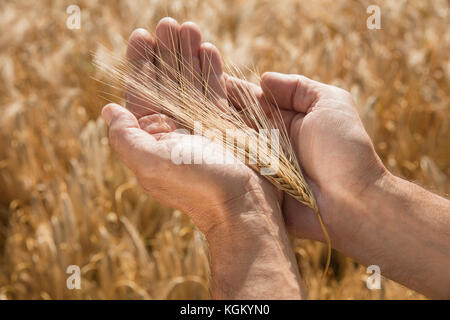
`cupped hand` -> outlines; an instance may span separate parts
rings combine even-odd
[[[334,245],[351,238],[355,232],[363,231],[363,217],[355,216],[351,209],[353,203],[363,196],[367,189],[385,174],[386,170],[376,153],[369,137],[365,130],[356,110],[350,93],[342,89],[315,81],[299,75],[291,75],[269,72],[262,75],[260,86],[255,85],[232,77],[227,77],[227,88],[230,99],[238,95],[238,90],[251,90],[258,98],[264,109],[279,108],[290,136],[291,142],[306,179],[316,198],[321,215]],[[316,215],[313,211],[290,197],[284,196],[283,211],[288,229],[294,236],[324,241],[325,239]],[[240,101],[234,99],[234,103],[239,105]]]
[[[213,227],[232,220],[234,215],[242,210],[242,198],[252,199],[248,209],[252,212],[257,212],[267,204],[274,207],[278,206],[279,195],[271,185],[242,163],[236,161],[232,164],[224,164],[222,160],[224,154],[230,155],[219,145],[199,136],[194,136],[177,132],[175,122],[167,116],[158,112],[156,108],[129,87],[126,94],[126,108],[113,104],[104,107],[102,114],[109,127],[110,144],[124,163],[134,172],[140,184],[146,192],[167,205],[188,213],[200,230],[207,234]],[[130,37],[127,52],[127,59],[139,70],[143,70],[150,81],[162,82],[162,78],[157,75],[162,72],[176,70],[192,81],[195,87],[211,97],[218,106],[228,102],[221,60],[218,50],[211,44],[201,42],[201,34],[198,27],[190,21],[181,25],[171,18],[164,18],[157,24],[155,40],[145,29],[136,29]],[[200,149],[209,157],[200,164],[180,163],[180,159],[191,159],[193,154]],[[164,63],[155,58],[155,54],[159,55]]]

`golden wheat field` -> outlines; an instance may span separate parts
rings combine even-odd
[[[109,149],[106,126],[98,114],[106,101],[102,92],[112,92],[110,87],[96,80],[106,77],[92,63],[94,54],[101,54],[102,45],[119,54],[125,53],[126,40],[134,28],[144,27],[153,31],[160,18],[169,15],[180,21],[194,21],[199,25],[206,40],[216,44],[225,58],[243,69],[303,74],[314,79],[340,86],[352,92],[364,123],[384,163],[392,172],[447,197],[450,192],[450,62],[449,2],[445,0],[411,1],[286,0],[282,1],[260,0],[171,1],[151,0],[84,1],[80,0],[0,1],[0,261],[0,299],[210,299],[208,251],[202,236],[186,215],[157,203],[142,191],[132,175]],[[294,240],[299,267],[310,299],[422,299],[426,297],[384,278],[381,290],[368,290],[366,268],[337,252],[333,252],[331,268],[324,285],[319,282],[326,258],[326,245],[298,238]],[[381,30],[368,30],[366,7],[376,3],[381,9]],[[81,269],[81,290],[69,290],[66,285],[68,265],[78,265]],[[66,27],[67,6],[77,4],[81,10],[81,28],[72,30]]]

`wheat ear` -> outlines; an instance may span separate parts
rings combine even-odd
[[[136,51],[141,53],[139,59],[128,61],[107,51],[107,57],[96,55],[93,63],[117,84],[106,83],[109,87],[122,90],[126,87],[128,96],[140,102],[139,108],[153,112],[162,112],[171,117],[178,125],[189,130],[194,130],[194,122],[200,122],[205,129],[210,129],[208,138],[224,142],[224,146],[250,167],[258,172],[271,163],[271,135],[261,136],[261,132],[269,132],[273,129],[278,130],[281,149],[278,155],[279,159],[278,171],[274,174],[263,176],[279,189],[287,193],[301,203],[311,208],[316,214],[328,246],[327,260],[324,274],[326,274],[330,264],[331,252],[331,241],[318,209],[314,196],[307,184],[294,152],[285,126],[278,108],[264,109],[253,91],[244,87],[235,87],[236,98],[240,103],[238,109],[229,101],[223,101],[217,92],[208,86],[209,77],[215,75],[210,61],[202,66],[203,78],[185,66],[191,65],[182,54],[165,50],[165,60],[161,56],[160,51],[149,50],[143,43],[137,43]],[[249,150],[249,146],[258,145],[258,140],[270,148],[256,156]],[[240,132],[243,139],[223,140],[224,132]],[[245,77],[236,66],[229,66],[228,73],[241,79]],[[169,58],[176,62],[173,67],[167,63],[167,52],[171,52]],[[202,90],[193,85],[194,79],[202,84]],[[106,92],[104,93],[113,98],[121,98]]]

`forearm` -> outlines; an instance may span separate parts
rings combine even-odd
[[[433,194],[414,184],[401,179],[390,174],[386,174],[383,178],[366,191],[362,199],[355,199],[351,206],[360,221],[360,226],[352,241],[347,242],[343,249],[347,254],[366,265],[374,264],[380,266],[383,275],[431,297],[440,298],[450,298],[450,201]]]
[[[210,248],[212,285],[212,297],[218,299],[301,299],[303,295],[300,283],[300,278],[292,246],[286,234],[282,220],[280,209],[271,205],[261,205],[262,201],[253,195],[248,195],[240,203],[239,208],[240,212],[238,220],[228,221],[219,225],[207,235]]]

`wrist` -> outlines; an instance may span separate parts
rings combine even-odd
[[[210,251],[212,283],[212,294],[214,298],[251,299],[266,299],[270,298],[291,299],[301,298],[300,278],[292,246],[285,230],[280,207],[276,198],[270,197],[267,193],[251,191],[226,206],[222,215],[226,217],[219,223],[210,228],[205,235],[208,241]]]
[[[260,236],[274,233],[281,223],[281,210],[279,204],[262,192],[253,190],[245,193],[238,198],[228,201],[221,206],[216,216],[220,217],[203,232],[211,248],[215,248],[218,243],[221,247],[228,246],[237,239],[244,245],[246,242],[253,243],[260,237],[252,240],[248,233],[256,233]]]
[[[341,218],[336,221],[336,230],[339,230],[339,237],[346,245],[349,240],[356,240],[373,241],[372,236],[376,236],[378,230],[382,227],[383,223],[382,213],[383,199],[387,196],[387,192],[394,190],[397,183],[396,177],[386,170],[383,170],[376,178],[367,183],[363,189],[359,192],[341,190],[335,201],[340,204],[338,210]]]
[[[383,275],[418,291],[434,297],[448,297],[448,282],[443,281],[446,277],[441,275],[444,270],[449,270],[448,253],[450,248],[446,226],[449,219],[443,213],[446,207],[441,199],[416,185],[387,172],[382,177],[372,184],[360,198],[348,200],[352,222],[352,230],[347,229],[335,244],[337,249],[364,265],[378,265]]]
[[[372,241],[371,237],[379,227],[380,210],[385,192],[393,188],[396,183],[395,177],[387,170],[382,166],[377,170],[377,174],[373,173],[365,179],[361,179],[361,183],[357,187],[351,188],[336,188],[332,191],[329,191],[325,197],[326,204],[325,209],[332,212],[329,216],[328,226],[333,245],[337,249],[343,251],[350,245],[354,245],[358,246],[362,239]]]
[[[216,208],[214,216],[216,217],[204,231],[205,236],[208,242],[221,241],[226,241],[231,233],[238,233],[242,226],[251,228],[259,223],[255,221],[266,221],[274,219],[282,223],[282,217],[280,205],[278,199],[279,195],[274,187],[264,180],[255,180],[252,177],[249,181],[244,191],[239,196],[228,200]],[[258,177],[256,179],[263,179]]]

